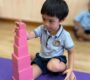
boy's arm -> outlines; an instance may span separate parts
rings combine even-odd
[[[73,49],[68,50],[68,70],[69,68],[72,72],[74,68],[74,64],[75,52],[75,48],[71,48]]]
[[[35,38],[36,36],[34,32],[35,31],[30,31],[32,32],[27,32],[27,40],[29,40]]]
[[[64,72],[64,74],[67,74],[64,80],[66,80],[70,79],[70,77],[73,73],[74,65],[74,61],[75,53],[75,49],[73,48],[69,50],[68,51],[68,63],[67,68]],[[73,77],[73,79],[75,79],[75,75],[71,77]]]

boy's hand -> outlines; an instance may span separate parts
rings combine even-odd
[[[72,73],[72,69],[68,69],[66,70],[62,73],[67,75],[66,76],[64,80],[76,80],[76,78],[73,72]]]
[[[28,41],[30,38],[29,34],[30,33],[26,32],[27,38]],[[15,30],[15,34],[19,29],[19,28],[20,27],[16,26]]]
[[[16,33],[19,28],[19,27],[16,26],[15,31]]]
[[[30,36],[28,32],[26,32],[27,38],[28,41],[30,38]]]

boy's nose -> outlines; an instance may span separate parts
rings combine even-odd
[[[49,26],[49,22],[44,22],[44,25],[48,27]]]

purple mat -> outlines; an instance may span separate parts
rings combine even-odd
[[[6,59],[0,58],[0,80],[12,80],[12,61],[8,59]],[[55,75],[48,74],[44,75],[42,75],[36,80],[64,80],[65,75]],[[77,80],[90,80],[90,74],[88,73],[79,72],[75,71],[75,73]]]

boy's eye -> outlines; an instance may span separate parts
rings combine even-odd
[[[50,23],[55,22],[53,20],[49,20]]]
[[[46,21],[52,23],[56,21],[53,20],[44,18],[43,16],[42,19],[44,21]]]

